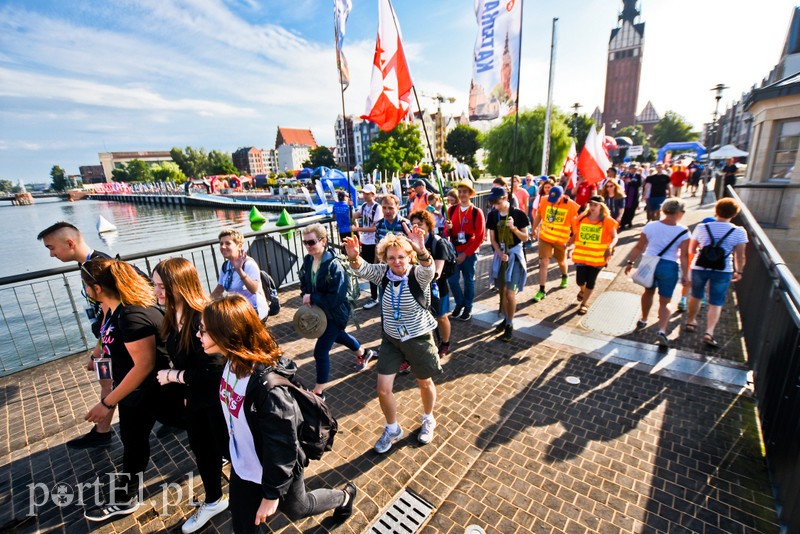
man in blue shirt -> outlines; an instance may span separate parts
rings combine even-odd
[[[339,191],[337,194],[338,201],[333,204],[332,211],[336,221],[339,234],[342,240],[346,237],[350,237],[352,234],[352,229],[353,209],[352,204],[347,193],[343,191]]]

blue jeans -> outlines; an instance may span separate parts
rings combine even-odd
[[[334,324],[332,320],[328,318],[327,327],[315,345],[314,351],[314,355],[316,367],[316,384],[324,384],[329,381],[330,367],[330,351],[333,346],[334,342],[344,345],[352,351],[358,351],[360,347],[360,343],[343,329]]]
[[[456,271],[448,280],[449,287],[454,299],[456,306],[462,306],[471,310],[474,301],[475,289],[475,266],[477,259],[477,254],[467,256],[463,263],[456,265]],[[464,287],[462,292],[460,282],[460,278],[463,274]]]
[[[657,288],[660,297],[668,298],[672,298],[676,286],[680,278],[680,274],[679,263],[661,258],[658,263],[655,271],[653,288]]]
[[[708,303],[713,306],[723,306],[733,273],[720,271],[697,269],[691,270],[691,278],[692,286],[691,293],[693,298],[702,299],[704,294],[707,283],[709,287],[709,296]]]

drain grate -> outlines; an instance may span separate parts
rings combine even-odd
[[[422,524],[433,511],[433,506],[414,493],[405,489],[395,500],[381,517],[377,519],[368,532],[372,534],[412,534],[418,531]]]

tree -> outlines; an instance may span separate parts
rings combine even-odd
[[[576,120],[574,115],[570,116],[568,124],[570,128],[570,135],[572,135],[573,122],[577,124],[576,131],[577,138],[576,141],[576,149],[579,155],[583,148],[590,129],[595,126],[595,121],[589,116],[585,114],[578,115]]]
[[[445,142],[445,148],[446,152],[456,158],[459,162],[464,163],[472,167],[478,167],[475,158],[475,154],[480,147],[481,136],[480,131],[473,127],[459,123],[447,136]]]
[[[170,152],[173,161],[178,165],[180,169],[187,178],[201,179],[208,175],[209,157],[205,152],[204,147],[197,150],[188,145],[184,151],[179,148],[173,147]]]
[[[127,163],[126,169],[128,174],[128,182],[147,182],[151,181],[151,177],[150,166],[144,161],[138,159],[134,159]]]
[[[445,161],[441,163],[440,168],[443,173],[447,173],[451,172],[455,170],[455,168],[451,162],[449,161]]]
[[[616,137],[628,137],[633,141],[633,145],[642,145],[642,146],[646,144],[646,138],[645,134],[641,125],[633,125],[631,126],[627,126],[620,129],[616,132]]]
[[[424,176],[430,176],[433,172],[433,168],[430,164],[426,163],[425,163],[421,166],[420,170],[420,174]]]
[[[424,154],[416,125],[411,125],[401,122],[392,130],[388,132],[381,131],[370,146],[370,154],[364,166],[364,171],[369,173],[378,168],[383,172],[393,172],[405,169],[413,169],[413,166],[423,158]]]
[[[163,162],[162,163],[151,165],[151,176],[154,181],[163,182],[171,181],[177,184],[181,184],[186,181],[186,177],[175,162]]]
[[[66,191],[69,187],[69,181],[64,170],[60,166],[56,165],[52,167],[50,174],[51,178],[51,188],[55,191],[61,192]]]
[[[516,166],[512,163],[515,117],[509,116],[505,117],[502,122],[484,135],[484,147],[488,153],[486,158],[487,170],[490,174],[501,175],[523,174],[529,172],[536,174],[541,170],[545,115],[546,111],[542,105],[532,110],[519,113],[519,124],[517,142]],[[548,173],[559,173],[562,167],[572,141],[567,116],[554,108],[552,115]]]
[[[233,164],[232,159],[230,154],[214,150],[211,150],[208,154],[206,173],[206,175],[217,175],[232,174],[239,175],[239,171]]]
[[[309,168],[316,168],[322,166],[333,168],[337,165],[335,159],[333,152],[326,146],[319,146],[309,151],[309,159],[303,164],[305,168],[307,163]]]
[[[650,139],[653,145],[657,147],[661,147],[670,142],[678,142],[693,141],[698,139],[699,134],[692,131],[692,126],[686,122],[683,116],[673,111],[667,111],[655,126]]]
[[[12,193],[15,187],[12,181],[3,179],[1,180],[0,181],[0,192],[5,193]]]

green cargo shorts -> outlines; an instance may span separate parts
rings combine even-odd
[[[437,375],[442,372],[437,349],[432,332],[404,341],[389,336],[382,331],[382,340],[377,367],[378,374],[385,375],[392,375],[398,372],[403,360],[407,360],[411,366],[411,371],[417,379],[424,380]]]

